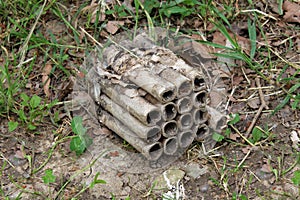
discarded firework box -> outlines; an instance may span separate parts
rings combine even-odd
[[[209,127],[210,118],[206,108],[208,100],[207,87],[204,75],[200,68],[190,65],[176,55],[170,50],[166,48],[158,46],[145,34],[140,34],[132,40],[121,40],[119,43],[113,42],[104,48],[102,52],[102,64],[95,67],[97,78],[97,83],[93,82],[99,86],[101,91],[94,92],[94,97],[100,106],[101,110],[99,116],[100,122],[120,136],[140,152],[149,160],[158,160],[162,155],[167,156],[175,156],[182,152],[191,145],[194,139],[201,141],[208,137],[212,134]]]

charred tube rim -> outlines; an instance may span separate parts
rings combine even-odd
[[[206,105],[207,93],[205,90],[202,90],[196,93],[194,93],[192,97],[194,106],[199,108],[200,107],[204,107]]]
[[[180,132],[182,133],[178,134],[178,141],[179,145],[181,148],[185,148],[189,147],[192,143],[194,139],[194,135],[195,136],[193,132],[191,131],[183,131],[185,132]]]
[[[176,121],[175,120],[171,120],[171,121],[166,122],[162,124],[162,132],[163,136],[168,137],[170,137],[176,135],[178,131],[178,126]]]
[[[204,123],[208,120],[208,114],[205,108],[201,108],[203,109],[195,109],[193,115],[193,119],[195,124],[199,124]]]
[[[178,142],[176,137],[169,137],[171,138],[166,138],[163,143],[164,154],[165,153],[167,155],[173,155],[177,152],[178,146]]]
[[[178,113],[183,114],[188,112],[192,110],[193,106],[191,98],[187,97],[182,97],[184,98],[178,99],[177,104],[177,109]]]
[[[179,126],[181,129],[182,130],[190,129],[192,127],[193,123],[193,119],[191,114],[189,113],[184,113],[186,114],[182,114],[181,117],[180,115],[177,121],[179,125]]]
[[[208,134],[209,133],[209,129],[207,125],[205,124],[200,124],[202,125],[198,125],[194,127],[194,131],[196,140],[199,141],[203,141]]]
[[[144,152],[142,152],[148,160],[158,160],[161,156],[163,153],[164,149],[161,143],[160,142],[156,142],[154,143],[146,146],[141,150]]]
[[[163,104],[161,107],[162,115],[163,119],[167,121],[175,118],[177,114],[177,112],[176,105],[172,102],[168,102],[170,103]]]

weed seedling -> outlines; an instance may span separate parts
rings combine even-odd
[[[41,101],[41,97],[34,95],[31,97],[24,93],[20,93],[21,102],[19,108],[17,108],[13,109],[13,112],[17,114],[22,124],[27,126],[28,130],[35,130],[39,124],[43,122],[44,117],[48,115],[48,111],[51,107],[55,105],[57,101],[53,101],[52,103],[48,104],[43,104]],[[18,122],[16,122],[10,121],[8,124],[10,132],[16,129],[18,125]]]
[[[76,136],[72,138],[70,145],[70,149],[73,151],[75,151],[76,155],[79,156],[92,144],[92,140],[86,133],[86,129],[87,128],[83,127],[82,121],[82,117],[78,116],[76,116],[72,119],[71,123],[71,127]]]

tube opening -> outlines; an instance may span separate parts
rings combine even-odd
[[[165,143],[164,141],[164,150],[165,154],[170,155],[172,155],[176,153],[178,146],[177,140],[176,137],[173,137],[171,138],[166,139]]]
[[[164,115],[166,119],[164,120],[169,120],[173,119],[176,115],[177,113],[175,105],[176,104],[170,103],[164,106]]]
[[[199,109],[197,109],[196,111],[195,109],[194,116],[194,120],[196,124],[203,123],[206,121],[207,121],[207,112],[203,110]]]
[[[195,130],[197,140],[204,140],[205,137],[208,131],[208,127],[205,125],[200,125],[202,126],[198,126],[196,129],[196,132]]]
[[[169,137],[177,134],[178,129],[176,121],[168,121],[170,122],[166,122],[163,126],[162,128],[163,134],[165,137]]]
[[[181,114],[188,112],[192,109],[192,105],[193,106],[190,98],[189,97],[185,97],[183,98],[178,100],[177,106],[178,108],[178,112]]]
[[[150,160],[156,160],[161,156],[163,151],[162,147],[160,143],[155,143],[149,150],[149,151]]]
[[[181,116],[180,122],[181,126],[183,129],[190,128],[192,125],[192,116],[189,114],[185,114]]]
[[[195,104],[197,104],[197,106],[205,105],[206,101],[206,99],[207,95],[205,91],[201,91],[203,92],[198,92],[195,96],[195,97],[194,101],[195,99]]]
[[[154,124],[160,120],[161,119],[161,115],[159,111],[155,110],[154,110],[150,112],[149,112],[147,116],[147,123],[150,124]]]
[[[147,139],[145,139],[149,142],[154,142],[158,141],[161,135],[161,129],[159,127],[155,126],[156,127],[151,128],[147,134]]]
[[[205,87],[205,81],[203,77],[196,76],[194,79],[193,83],[194,85],[194,89],[197,90],[201,89]]]
[[[188,81],[183,82],[179,87],[178,90],[178,97],[182,97],[187,95],[190,94],[191,90],[192,92],[192,86],[190,82]]]
[[[188,131],[187,132],[183,132],[181,135],[179,143],[181,148],[187,148],[191,143],[192,145],[193,139],[194,141],[194,136],[192,132]]]
[[[166,102],[170,101],[174,99],[174,91],[170,90],[165,92],[162,94],[163,101],[164,100]]]

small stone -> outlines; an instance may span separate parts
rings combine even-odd
[[[207,184],[209,183],[205,184],[201,186],[200,187],[200,191],[203,192],[207,192],[209,189],[209,184]]]
[[[170,189],[170,187],[176,186],[177,182],[183,179],[185,172],[179,169],[169,169],[165,171],[164,170],[163,174],[162,174],[156,178],[154,182],[156,183],[154,190],[155,189]]]
[[[200,165],[196,163],[193,163],[189,164],[186,168],[186,172],[188,176],[193,178],[195,179],[208,172],[208,171],[207,167],[200,168],[199,166]]]

